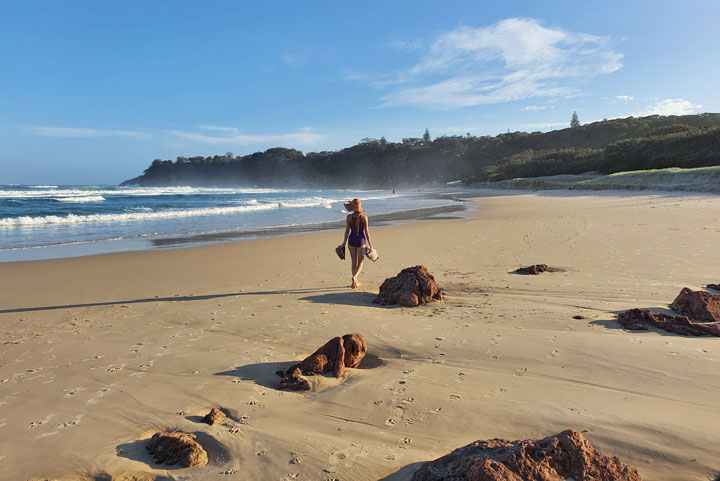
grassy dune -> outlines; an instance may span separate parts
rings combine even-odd
[[[632,190],[660,190],[705,192],[720,193],[720,166],[693,168],[692,169],[672,168],[650,170],[622,172],[606,175],[594,173],[590,173],[575,175],[562,175],[528,178],[519,178],[481,184],[485,187],[519,189],[576,189],[599,190],[615,189]]]

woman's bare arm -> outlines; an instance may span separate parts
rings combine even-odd
[[[346,245],[349,236],[350,230],[350,215],[348,215],[346,219],[346,227],[344,235],[344,239],[341,245]]]
[[[372,243],[370,240],[369,228],[369,224],[367,216],[363,213],[364,223],[365,237],[368,243],[369,247],[373,248],[372,247]]]

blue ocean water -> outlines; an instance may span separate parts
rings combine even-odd
[[[0,261],[49,258],[151,248],[160,245],[173,245],[161,240],[182,237],[212,238],[212,234],[267,232],[269,228],[299,226],[342,221],[346,214],[343,207],[344,201],[357,197],[362,199],[364,208],[372,215],[447,206],[455,201],[428,192],[408,191],[365,191],[290,189],[169,187],[147,187],[22,185],[2,185],[0,189]]]

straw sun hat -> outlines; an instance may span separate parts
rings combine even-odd
[[[351,201],[346,202],[345,201],[344,206],[347,211],[352,211],[360,213],[364,212],[364,210],[361,206],[361,200],[356,198]]]

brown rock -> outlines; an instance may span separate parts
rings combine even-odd
[[[618,320],[623,327],[630,330],[647,330],[649,326],[654,326],[664,330],[678,334],[685,335],[702,336],[707,335],[720,336],[720,325],[709,323],[704,324],[691,321],[687,316],[676,316],[645,310],[641,310],[636,308],[624,312],[618,315]]]
[[[386,279],[383,283],[380,288],[379,294],[373,302],[385,305],[398,304],[409,307],[413,307],[422,304],[428,303],[435,300],[442,301],[443,299],[442,293],[433,277],[424,266],[417,266],[403,269],[396,277]]]
[[[206,464],[208,461],[207,453],[197,441],[195,435],[181,432],[159,432],[153,435],[146,449],[154,456],[156,462],[160,464],[177,465],[184,467],[198,466]]]
[[[694,291],[686,287],[680,291],[676,298],[670,306],[672,309],[681,314],[686,315],[692,319],[701,321],[720,322],[720,295],[712,295],[706,291]]]
[[[526,267],[522,267],[513,272],[533,275],[537,275],[543,272],[552,272],[551,268],[544,264],[537,264]]]
[[[305,375],[323,374],[332,372],[335,377],[342,377],[345,367],[357,368],[367,352],[367,344],[363,335],[358,333],[345,334],[342,338],[338,337],[333,338],[301,362],[290,367],[280,382],[279,389],[306,390],[311,389],[311,383],[301,376]],[[278,372],[282,375],[282,371]]]
[[[208,424],[213,425],[224,420],[227,416],[221,410],[216,408],[212,408],[208,414],[203,417],[202,422]]]
[[[616,457],[606,457],[593,448],[584,436],[576,430],[567,430],[541,440],[509,441],[497,438],[485,441],[476,441],[432,462],[425,463],[413,476],[413,481],[542,481],[564,481],[570,478],[576,481],[641,481],[641,477],[635,469],[624,464]]]
[[[720,284],[707,284],[707,288],[715,290],[720,291]]]

